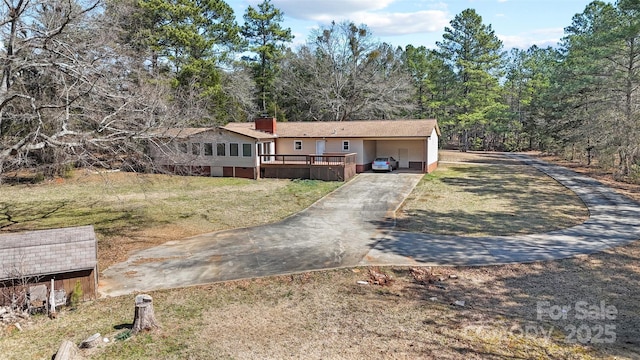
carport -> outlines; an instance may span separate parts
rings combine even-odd
[[[369,170],[373,160],[378,157],[392,157],[397,160],[400,169],[410,169],[425,172],[429,172],[429,164],[437,161],[437,145],[435,148],[435,159],[429,159],[429,139],[401,138],[385,138],[379,139],[371,138],[369,139],[363,139],[363,148],[369,150],[364,152],[362,162],[365,166],[364,171]]]

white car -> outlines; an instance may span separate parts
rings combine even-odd
[[[397,161],[392,157],[377,157],[372,163],[372,170],[375,171],[386,171],[390,172],[397,168]]]

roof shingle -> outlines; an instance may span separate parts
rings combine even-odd
[[[383,138],[406,137],[430,137],[434,128],[439,136],[440,133],[436,119],[424,119],[422,120],[380,120],[329,122],[278,122],[277,133],[277,137],[282,138],[315,138],[319,137],[330,138]],[[232,131],[251,130],[256,131],[254,123],[229,123],[224,127]]]
[[[179,139],[186,139],[190,137],[204,132],[217,130],[214,126],[207,128],[169,128],[156,131],[154,135],[162,138]],[[277,137],[272,134],[255,130],[255,128],[245,127],[241,126],[229,128],[223,125],[220,129],[233,132],[241,135],[260,140],[263,139],[271,139]],[[252,126],[254,123],[245,123]],[[240,124],[245,124],[243,123],[237,123]]]
[[[13,278],[17,275],[28,277],[91,269],[95,267],[97,262],[96,237],[92,226],[82,226],[78,227],[44,230],[5,234],[0,235],[0,280]]]

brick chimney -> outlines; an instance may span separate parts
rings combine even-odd
[[[257,118],[253,121],[255,121],[255,129],[261,131],[273,134],[276,134],[276,118],[274,117],[260,117],[262,118]]]

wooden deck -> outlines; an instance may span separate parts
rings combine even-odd
[[[356,153],[326,153],[324,154],[318,154],[300,155],[296,154],[260,155],[260,170],[262,178],[293,178],[332,181],[347,181],[356,174]]]

